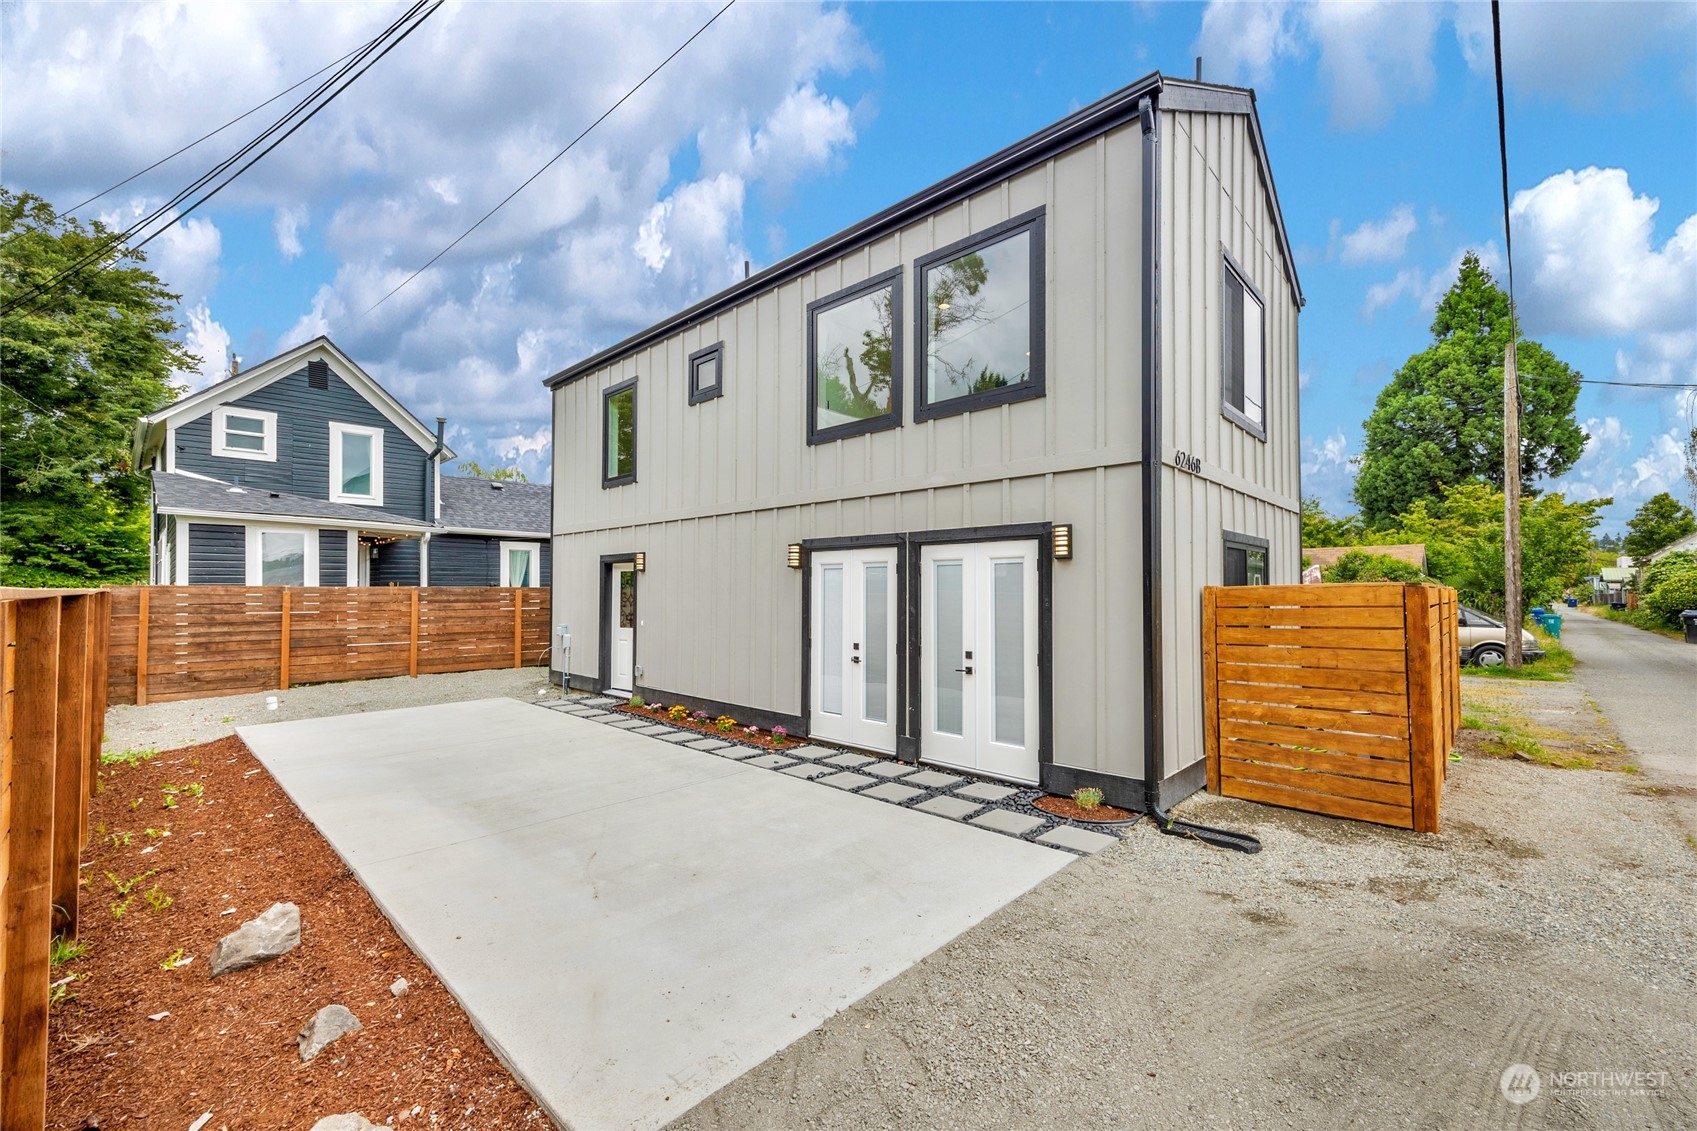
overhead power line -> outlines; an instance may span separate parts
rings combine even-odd
[[[468,228],[364,312],[367,316],[422,274],[499,211],[643,87],[733,6],[736,0],[730,0],[633,87],[622,96],[569,143]]]
[[[333,74],[318,85],[263,132],[159,206],[124,229],[98,241],[93,249],[59,272],[7,300],[2,311],[8,314],[57,288],[72,277],[105,260],[119,248],[139,250],[206,203],[324,109],[414,31],[440,7],[443,0],[417,0],[403,14],[340,63]],[[178,212],[177,207],[199,192],[199,197]]]

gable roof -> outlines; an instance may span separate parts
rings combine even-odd
[[[435,434],[325,336],[320,336],[218,383],[140,418],[136,424],[132,448],[133,466],[144,468],[163,441],[169,428],[200,416],[219,406],[234,401],[299,370],[312,360],[323,360],[418,445],[427,450],[435,448]],[[444,447],[444,458],[453,459],[454,453]]]
[[[1697,551],[1697,533],[1693,533],[1673,542],[1649,555],[1649,561],[1657,561],[1675,552],[1692,551]]]
[[[552,514],[552,490],[550,485],[443,475],[441,479],[441,526],[451,531],[507,533],[526,533],[546,536],[551,532]]]
[[[428,523],[372,508],[338,503],[253,487],[244,487],[209,478],[154,471],[152,475],[155,511],[160,514],[217,515],[315,519],[335,525],[376,529],[394,528],[422,532],[434,528]]]
[[[1325,568],[1331,568],[1344,554],[1354,551],[1388,556],[1414,566],[1423,572],[1427,570],[1426,544],[1392,544],[1388,545],[1365,545],[1334,547],[1302,548],[1302,555],[1309,558],[1313,564]]]
[[[1294,256],[1272,181],[1253,90],[1171,79],[1155,72],[868,218],[793,255],[660,322],[563,369],[543,381],[552,390],[801,275],[824,262],[871,243],[897,229],[951,205],[995,183],[1138,118],[1140,102],[1148,97],[1156,108],[1238,114],[1247,116],[1289,283],[1299,308],[1305,302],[1296,273]]]

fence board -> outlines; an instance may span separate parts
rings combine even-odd
[[[1401,671],[1374,672],[1313,667],[1281,666],[1237,663],[1220,663],[1217,670],[1219,680],[1295,688],[1355,690],[1394,696],[1400,701],[1405,701],[1404,678]]]
[[[1407,716],[1406,695],[1314,688],[1245,681],[1231,681],[1220,679],[1218,687],[1218,698],[1223,701],[1276,702],[1288,705],[1356,711],[1367,711],[1382,715]]]

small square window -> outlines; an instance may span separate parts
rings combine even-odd
[[[212,454],[224,457],[275,462],[277,415],[273,412],[226,406],[214,410],[212,425]]]
[[[689,359],[689,404],[693,405],[721,396],[723,392],[723,342],[719,342],[693,353]]]
[[[251,526],[246,529],[247,555],[247,585],[313,586],[318,584],[318,532],[297,527],[265,527]]]
[[[604,391],[603,486],[608,488],[636,482],[636,391],[637,379],[633,378]]]
[[[900,267],[811,303],[808,308],[809,445],[900,426],[901,420],[901,378],[902,340],[897,312],[901,309],[901,271]]]
[[[1269,543],[1264,539],[1227,531],[1224,535],[1224,559],[1223,584],[1228,586],[1261,585],[1268,584],[1268,553]]]
[[[1221,277],[1222,359],[1222,413],[1265,441],[1266,365],[1264,298],[1230,255],[1223,252]]]
[[[383,498],[383,474],[384,434],[383,429],[331,422],[329,426],[330,440],[330,499],[335,502],[381,505]]]

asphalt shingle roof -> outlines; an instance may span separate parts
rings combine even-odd
[[[227,483],[156,471],[152,475],[157,508],[207,513],[228,513],[282,518],[295,517],[330,519],[348,523],[376,523],[411,527],[421,531],[433,528],[430,523],[368,507],[337,503],[250,487],[237,487]]]
[[[441,521],[444,528],[524,532],[545,536],[551,532],[551,489],[549,485],[443,475],[441,479]]]

